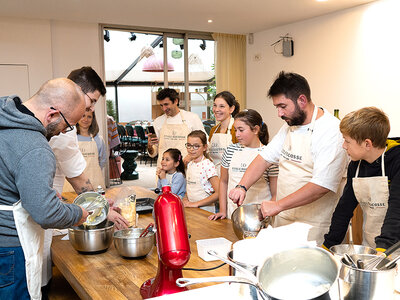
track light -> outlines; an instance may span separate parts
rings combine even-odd
[[[180,46],[181,51],[182,50],[184,49],[184,45],[182,43]]]
[[[200,48],[204,51],[206,48],[206,44],[205,40],[201,40],[204,42],[201,44],[200,43]]]
[[[161,48],[163,48],[163,43],[160,43],[159,46]]]
[[[110,41],[110,35],[108,30],[105,30],[104,39],[107,43],[108,42]]]
[[[131,32],[130,31],[131,36],[129,38],[130,41],[135,41],[137,37],[136,37],[135,33]]]

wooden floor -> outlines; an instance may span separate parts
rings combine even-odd
[[[48,295],[49,300],[80,300],[80,299],[68,282],[63,276],[58,269],[54,265],[53,270],[53,276],[52,280],[50,284],[50,287]]]

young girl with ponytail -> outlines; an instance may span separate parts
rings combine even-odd
[[[263,121],[261,115],[255,110],[250,109],[239,112],[235,117],[234,126],[237,138],[239,143],[229,145],[222,156],[219,195],[219,199],[220,211],[208,218],[212,220],[227,218],[231,218],[231,215],[237,207],[228,197],[227,192],[236,187],[247,168],[260,151],[267,145],[269,138],[267,125]],[[272,165],[264,174],[247,192],[244,204],[257,203],[275,198],[276,194],[276,187],[278,172],[278,166]]]

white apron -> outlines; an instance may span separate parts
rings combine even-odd
[[[388,178],[385,174],[384,159],[385,151],[381,157],[382,176],[366,177],[359,178],[358,175],[361,161],[359,162],[355,176],[352,181],[353,188],[355,196],[361,207],[363,212],[363,244],[376,249],[375,238],[381,234],[381,229],[387,212],[389,195]]]
[[[218,133],[214,132],[212,136],[210,141],[209,154],[216,168],[218,176],[220,176],[221,161],[222,157],[223,154],[226,148],[231,144],[232,144],[232,138],[231,130],[234,122],[234,118],[231,117],[230,120],[227,130],[227,133]],[[217,125],[220,127],[221,124]],[[215,131],[219,130],[217,128]]]
[[[312,180],[313,165],[314,167],[311,150],[311,139],[318,111],[318,108],[315,104],[311,123],[307,132],[298,134],[294,134],[294,129],[290,127],[283,146],[279,163],[279,173],[277,185],[277,201],[292,193],[298,190]],[[316,239],[317,245],[321,245],[323,241],[323,235],[328,232],[332,215],[339,198],[337,194],[330,191],[319,199],[309,204],[283,211],[275,216],[273,225],[276,227],[290,224],[294,222],[300,222],[308,224],[312,226],[308,234],[308,240],[312,241]],[[344,184],[344,177],[341,182]]]
[[[186,121],[183,117],[182,113],[179,112],[182,120],[182,124],[167,124],[167,118],[165,121],[160,131],[159,143],[158,154],[157,167],[161,168],[161,163],[162,157],[164,152],[170,148],[175,148],[181,151],[182,159],[187,155],[187,151],[185,145],[187,141],[187,136],[191,131],[187,125],[186,126]]]
[[[99,164],[98,152],[97,145],[93,137],[91,137],[91,141],[78,141],[79,148],[86,162],[86,167],[84,171],[86,175],[90,180],[94,189],[96,189],[100,185],[105,191],[105,182],[102,171]],[[64,184],[63,192],[74,192],[74,190],[67,180],[66,180]]]
[[[28,289],[31,299],[37,300],[41,300],[41,278],[43,258],[44,229],[34,221],[27,211],[21,206],[21,199],[12,206],[0,205],[0,210],[13,211],[13,215],[20,243],[24,252],[27,284]]]
[[[211,195],[205,191],[202,185],[200,176],[201,172],[202,164],[198,163],[190,162],[190,169],[188,166],[186,173],[186,181],[187,185],[186,189],[188,198],[190,202],[197,202],[206,198]],[[215,205],[209,205],[205,206],[200,207],[200,208],[215,214]],[[205,159],[204,155],[202,161]]]
[[[261,146],[260,144],[260,148],[245,148],[240,151],[236,151],[233,155],[230,163],[229,170],[229,174],[228,191],[232,190],[239,183],[248,167],[254,159],[262,150]],[[264,179],[264,173],[249,189],[246,193],[245,199],[243,204],[260,203],[263,201],[271,199],[271,195],[268,182]],[[230,219],[233,212],[238,206],[232,200],[227,197],[228,201],[227,206],[227,218]]]

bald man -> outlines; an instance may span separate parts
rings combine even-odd
[[[65,228],[82,224],[88,215],[87,211],[76,205],[62,203],[57,196],[55,191],[52,187],[56,166],[55,157],[48,143],[49,139],[53,136],[71,129],[83,115],[85,110],[85,99],[80,87],[66,77],[47,81],[35,95],[24,103],[16,96],[0,97],[0,104],[0,264],[1,283],[0,292],[0,299],[40,299],[42,256],[44,229],[49,228]]]

